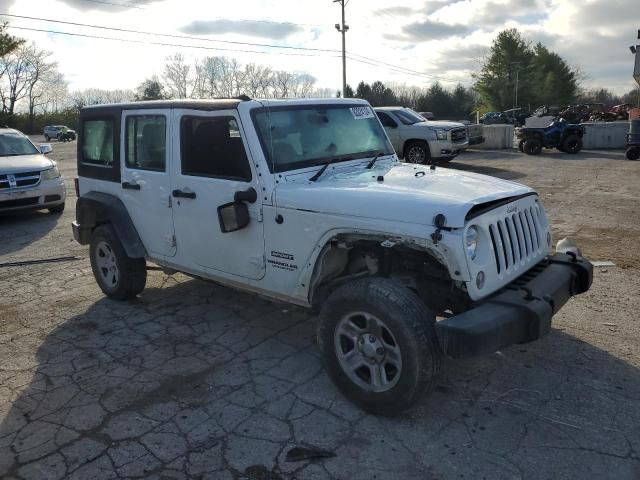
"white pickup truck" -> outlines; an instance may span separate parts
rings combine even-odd
[[[145,102],[88,107],[81,110],[78,149],[78,198],[73,233],[77,241],[88,246],[95,279],[105,294],[115,299],[128,299],[144,290],[148,261],[161,266],[168,274],[176,271],[319,311],[318,340],[330,376],[348,397],[367,410],[381,414],[395,414],[413,405],[433,383],[444,357],[462,357],[492,352],[512,344],[533,341],[550,332],[551,318],[572,296],[590,289],[592,264],[574,252],[551,254],[552,239],[545,211],[537,194],[526,186],[477,174],[400,162],[372,108],[365,101],[350,99],[263,101],[245,99]]]

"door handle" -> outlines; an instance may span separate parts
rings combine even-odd
[[[139,184],[135,183],[126,182],[122,182],[121,186],[122,186],[123,189],[140,190],[141,188]]]
[[[173,197],[180,198],[184,198],[195,199],[196,197],[196,193],[194,192],[187,192],[177,189],[172,191],[172,193]]]

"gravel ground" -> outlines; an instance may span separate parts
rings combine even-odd
[[[39,213],[0,218],[0,263],[72,255],[80,257],[78,261],[0,268],[0,477],[34,479],[78,478],[233,479],[640,479],[640,254],[637,245],[640,234],[640,163],[625,161],[622,152],[584,152],[576,156],[550,152],[531,158],[516,152],[469,151],[449,166],[522,182],[538,189],[551,219],[556,240],[566,236],[576,241],[591,260],[613,260],[615,267],[597,268],[592,291],[571,300],[555,318],[552,332],[539,342],[515,346],[488,356],[461,361],[448,360],[435,392],[409,414],[394,419],[371,417],[351,405],[336,390],[323,371],[314,340],[313,316],[304,311],[182,276],[150,272],[147,289],[137,300],[122,304],[105,299],[93,280],[86,249],[72,241],[70,226],[74,213],[75,144],[54,144],[53,158],[58,160],[68,183],[68,208],[62,216]],[[334,457],[290,462],[285,457],[294,446],[310,446],[333,451]]]

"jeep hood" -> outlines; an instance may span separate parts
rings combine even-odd
[[[29,171],[44,170],[53,166],[53,162],[41,154],[35,154],[31,155],[0,156],[0,174],[17,173]]]
[[[429,167],[394,162],[371,170],[365,169],[365,164],[329,168],[317,182],[308,181],[315,171],[288,175],[285,183],[280,183],[275,190],[275,201],[278,207],[345,216],[365,217],[385,220],[432,225],[435,216],[440,213],[445,214],[447,227],[459,228],[464,226],[466,215],[473,206],[494,200],[511,197],[533,192],[530,188],[516,183],[483,175],[439,167],[431,171]],[[380,175],[384,180],[378,181]]]

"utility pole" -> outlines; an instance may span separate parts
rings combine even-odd
[[[343,73],[342,78],[342,96],[344,99],[346,92],[346,88],[347,84],[346,77],[346,33],[349,29],[349,26],[345,24],[345,7],[346,5],[345,0],[333,0],[333,3],[338,3],[341,5],[341,9],[342,19],[341,24],[335,24],[336,30],[342,34],[342,55]],[[346,0],[347,3],[350,0]]]
[[[518,93],[519,71],[519,65],[523,62],[510,62],[508,66],[508,75],[510,81],[512,78],[513,66],[515,66],[515,81],[514,104],[514,108],[517,108],[518,104]]]

